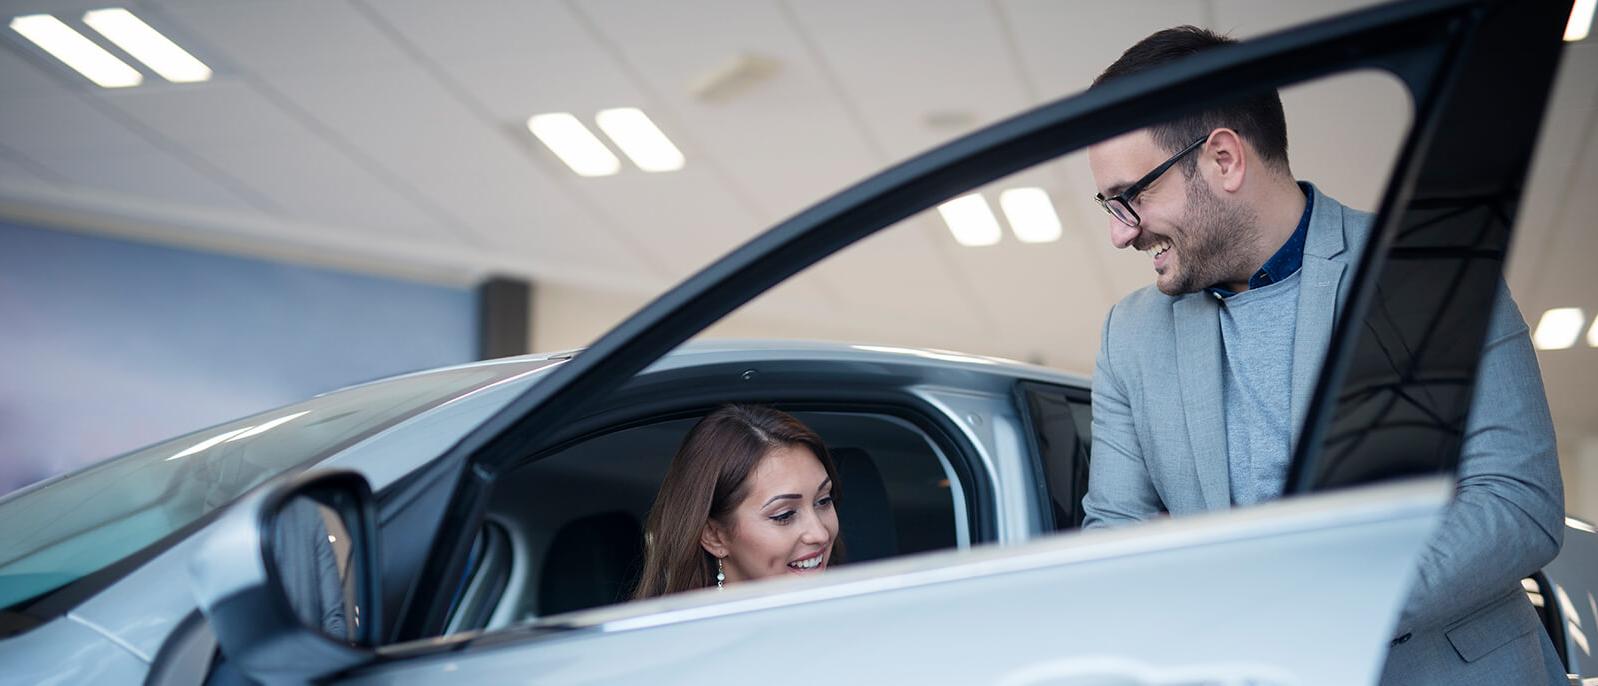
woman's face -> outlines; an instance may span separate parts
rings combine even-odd
[[[732,582],[790,574],[803,575],[819,573],[826,568],[838,533],[838,521],[831,494],[832,484],[821,463],[807,446],[781,446],[770,451],[760,461],[749,478],[747,495],[728,515],[729,522],[710,521],[702,541],[706,550],[723,560],[726,580]]]

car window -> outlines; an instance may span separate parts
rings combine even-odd
[[[644,548],[643,526],[671,459],[698,416],[651,422],[605,433],[550,454],[506,475],[489,508],[490,523],[475,546],[449,631],[499,626],[628,600],[636,585]],[[840,523],[847,528],[840,565],[954,547],[969,539],[959,474],[935,443],[908,421],[875,412],[795,411],[794,416],[821,435],[838,469],[840,482],[849,483],[837,491]],[[494,555],[496,541],[520,552]],[[505,569],[497,560],[521,565],[522,569]]]
[[[0,501],[0,605],[14,610],[31,600],[105,568],[198,521],[269,478],[316,461],[414,413],[493,382],[549,364],[543,361],[456,368],[358,386],[146,447],[9,496]]]
[[[1089,453],[1091,446],[1091,407],[1086,401],[1077,400],[1084,395],[1082,391],[1035,383],[1021,383],[1018,388],[1024,419],[1030,436],[1038,471],[1042,477],[1037,487],[1046,492],[1047,512],[1046,524],[1051,524],[1054,530],[1071,530],[1081,526],[1083,519],[1081,500],[1088,484]]]

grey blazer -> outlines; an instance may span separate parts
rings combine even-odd
[[[1394,684],[1563,684],[1564,670],[1519,582],[1556,557],[1562,541],[1564,506],[1552,422],[1527,327],[1505,286],[1500,282],[1461,458],[1458,489],[1439,531],[1429,543],[1388,656],[1382,682]],[[1113,307],[1104,324],[1092,387],[1093,441],[1089,489],[1083,501],[1087,528],[1128,523],[1160,515],[1180,516],[1231,507],[1222,392],[1222,346],[1217,302],[1205,292],[1169,297],[1151,286],[1135,291]],[[1329,343],[1334,320],[1348,294],[1353,266],[1371,230],[1371,215],[1347,208],[1316,189],[1302,267],[1290,399],[1296,441]]]

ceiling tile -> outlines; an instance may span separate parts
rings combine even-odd
[[[1247,39],[1293,27],[1313,21],[1344,14],[1366,7],[1387,2],[1387,0],[1213,0],[1214,8],[1214,25],[1208,27],[1238,39]]]
[[[558,1],[442,3],[419,0],[372,3],[372,8],[429,61],[443,71],[496,120],[521,127],[532,114],[561,111],[572,112],[586,119],[599,109],[640,104],[636,86],[595,41],[564,3]]]
[[[168,138],[194,146],[272,144],[301,144],[314,140],[312,132],[244,82],[211,82],[180,89],[133,90],[101,96],[104,102],[121,110],[144,125]]]
[[[29,156],[58,175],[70,181],[71,185],[91,191],[101,191],[131,196],[141,199],[205,208],[251,210],[256,208],[227,188],[166,152],[147,147],[143,149],[126,148],[108,151],[63,151]]]
[[[185,4],[171,7],[164,15],[187,35],[199,36],[197,49],[209,54],[216,54],[237,65],[244,74],[314,76],[391,68],[404,62],[405,55],[348,2],[317,0],[277,0],[270,2]]]
[[[1086,0],[998,0],[997,5],[1013,38],[1014,48],[1039,102],[1048,102],[1083,90],[1130,46],[1153,32],[1181,24],[1206,24],[1205,4],[1199,0],[1163,0],[1152,6],[1147,3],[1109,3]]]
[[[919,2],[914,13],[895,3],[864,3],[847,0],[827,0],[790,3],[802,31],[816,44],[832,73],[865,117],[873,135],[894,159],[904,158],[948,140],[952,132],[927,124],[927,117],[941,114],[967,118],[974,123],[988,123],[1022,110],[1030,101],[1011,56],[1001,21],[989,4],[950,0]]]
[[[148,141],[88,100],[91,96],[67,95],[30,97],[6,97],[0,111],[0,143],[32,156],[56,153],[134,151],[148,148]]]
[[[955,255],[959,250],[936,213],[922,213],[886,229],[840,252],[814,268],[816,275],[824,279],[848,307],[849,317],[869,321],[920,321],[926,326],[938,321],[949,327],[963,326],[986,327],[992,323],[982,306],[984,298],[960,267]]]
[[[637,73],[694,147],[728,175],[733,185],[752,200],[766,224],[785,218],[875,171],[890,161],[873,151],[858,122],[850,118],[847,107],[775,3],[739,0],[682,4],[616,2],[585,2],[576,7],[588,15],[629,67]],[[770,63],[770,75],[723,99],[704,100],[695,94],[696,87],[714,75],[732,70],[745,57]]]
[[[1598,157],[1594,139],[1598,131],[1598,42],[1591,39],[1566,47],[1532,163],[1526,194],[1517,216],[1515,244],[1510,255],[1509,282],[1519,297],[1541,305],[1566,300],[1572,291],[1598,296],[1590,279],[1583,278],[1588,270],[1561,271],[1554,261],[1561,256],[1582,256],[1590,254],[1598,247],[1587,242],[1593,235],[1589,219],[1595,215],[1581,212],[1578,204],[1592,200],[1592,185],[1581,185],[1583,175],[1591,179]],[[1598,312],[1598,297],[1588,297],[1583,300]]]
[[[75,91],[84,91],[95,88],[91,82],[33,45],[7,27],[0,27],[5,36],[0,42],[0,98],[20,97],[46,95],[59,95]],[[9,14],[0,16],[0,24],[9,23]]]
[[[199,146],[192,150],[193,154],[230,173],[254,191],[272,200],[282,218],[347,231],[385,240],[431,243],[455,240],[450,230],[435,223],[407,197],[383,185],[368,172],[335,150],[296,139],[292,142],[257,141],[248,144]]]
[[[627,245],[628,234],[585,211],[564,194],[569,191],[550,179],[550,169],[540,169],[531,135],[509,124],[496,129],[424,74],[404,70],[368,73],[358,77],[302,79],[280,85],[296,101],[321,103],[315,115],[340,137],[397,178],[416,181],[408,192],[442,210],[479,245],[536,246],[592,264],[627,270],[651,270],[647,257]],[[613,196],[593,199],[601,204],[615,201]],[[572,225],[585,227],[581,234],[570,234]],[[528,224],[548,220],[549,226]]]
[[[41,167],[36,163],[28,160],[19,159],[12,153],[4,149],[0,149],[0,183],[12,187],[24,187],[36,185],[54,186],[59,182],[59,178],[53,173]]]

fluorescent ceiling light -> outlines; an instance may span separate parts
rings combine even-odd
[[[1056,241],[1061,237],[1061,225],[1047,192],[1043,188],[1028,187],[1005,190],[1001,193],[999,203],[1013,232],[1022,243],[1044,243]]]
[[[985,199],[980,193],[972,193],[946,202],[938,206],[937,210],[957,241],[963,246],[974,247],[990,246],[998,243],[1001,237],[1001,230],[997,221]]]
[[[12,29],[96,84],[105,88],[118,88],[136,86],[142,82],[142,74],[52,15],[28,15],[13,18],[9,25]]]
[[[620,169],[620,161],[595,135],[574,116],[568,113],[551,113],[532,116],[527,124],[530,131],[577,174],[588,177],[615,175]]]
[[[82,16],[84,23],[99,32],[124,51],[141,61],[168,81],[180,83],[204,82],[212,77],[212,70],[178,45],[125,9],[111,8],[89,11]]]
[[[1564,35],[1564,40],[1568,42],[1580,41],[1588,37],[1594,16],[1595,7],[1598,7],[1598,0],[1576,0],[1573,6]]]
[[[1580,336],[1582,327],[1585,322],[1585,316],[1581,308],[1555,308],[1546,311],[1540,320],[1533,337],[1536,348],[1542,350],[1552,350],[1572,348]]]
[[[636,108],[616,108],[600,111],[596,116],[596,122],[600,129],[641,169],[647,172],[662,172],[680,170],[686,161],[679,150],[642,111]]]
[[[1595,318],[1593,325],[1589,330],[1586,339],[1589,346],[1594,347],[1598,347],[1598,317]]]

